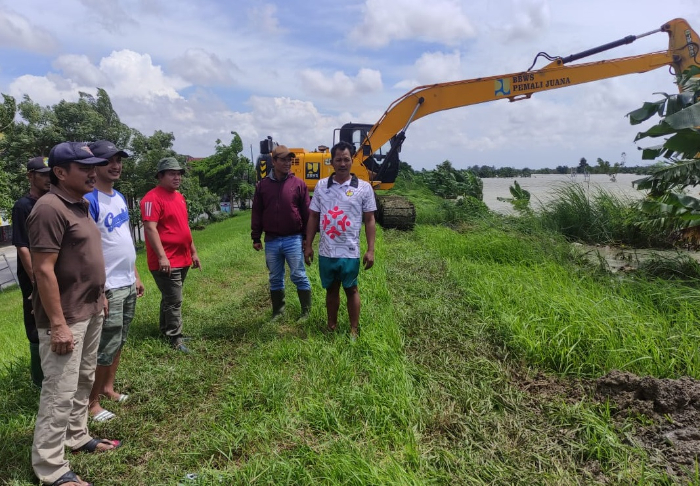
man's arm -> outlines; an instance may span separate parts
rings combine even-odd
[[[145,291],[145,289],[138,272],[136,266],[134,266],[134,270],[136,278],[135,286],[136,288],[137,298],[143,296]]]
[[[257,251],[262,250],[263,246],[261,241],[261,237],[263,230],[262,217],[263,207],[263,203],[261,195],[261,185],[263,181],[260,181],[256,186],[252,202],[251,215],[251,237],[253,241],[253,248]]]
[[[59,253],[32,252],[32,256],[37,287],[42,305],[50,322],[51,336],[51,350],[60,355],[66,354],[73,351],[74,346],[74,340],[72,332],[66,323],[61,304],[59,288],[55,272],[55,266]]]
[[[34,283],[35,279],[33,272],[32,260],[30,251],[28,247],[20,246],[16,246],[17,250],[21,264],[26,272],[32,283]]]
[[[190,247],[192,262],[192,267],[195,268],[199,268],[201,272],[202,267],[201,262],[199,258],[193,241],[192,240]]]
[[[365,232],[367,243],[367,250],[363,258],[364,269],[367,270],[373,266],[375,258],[374,257],[374,251],[376,231],[376,226],[374,212],[363,212],[363,219],[365,227]]]
[[[305,238],[307,229],[309,213],[309,209],[310,201],[309,192],[305,182],[304,183],[302,179],[302,186],[300,198],[299,205],[300,216],[302,221],[302,237]]]
[[[319,227],[320,217],[320,213],[309,209],[308,224],[307,222],[304,253],[305,263],[309,266],[313,260],[313,243],[315,236],[316,232]]]
[[[158,270],[164,273],[170,274],[171,270],[169,259],[167,257],[157,230],[157,221],[144,221],[144,229],[145,235],[151,247],[156,254],[158,259]]]
[[[31,254],[29,248],[29,241],[26,223],[29,213],[21,203],[17,201],[12,210],[12,244],[16,247],[21,264],[32,282],[34,282],[34,277],[32,268]]]

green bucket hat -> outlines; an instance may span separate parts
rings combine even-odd
[[[165,157],[159,161],[157,168],[157,173],[159,173],[168,170],[178,170],[184,173],[185,169],[182,167],[177,159],[173,157]]]

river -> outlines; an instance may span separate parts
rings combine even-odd
[[[557,188],[567,184],[578,184],[586,191],[594,191],[601,189],[623,197],[629,197],[633,199],[640,199],[644,193],[632,187],[632,181],[645,177],[640,175],[630,174],[617,174],[615,182],[611,180],[610,176],[602,174],[593,174],[586,178],[580,173],[573,178],[567,175],[557,174],[548,174],[544,175],[533,175],[528,178],[483,178],[483,202],[492,210],[504,214],[514,214],[511,203],[499,201],[497,197],[508,198],[512,197],[508,188],[513,185],[513,181],[517,180],[520,186],[531,193],[531,207],[537,211],[540,204],[552,199]]]

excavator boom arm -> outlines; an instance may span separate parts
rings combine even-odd
[[[566,59],[559,58],[541,69],[530,71],[416,87],[392,103],[376,124],[369,130],[360,150],[355,155],[355,161],[360,163],[398,134],[399,139],[403,140],[405,130],[412,121],[440,111],[502,99],[513,101],[530,98],[532,94],[536,93],[634,73],[643,73],[667,66],[673,67],[677,75],[690,66],[699,64],[697,57],[700,40],[684,19],[675,19],[661,26],[660,30],[669,34],[669,50],[640,55],[574,65],[565,65]],[[574,55],[567,59],[578,59]]]

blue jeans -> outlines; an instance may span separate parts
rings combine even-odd
[[[298,290],[311,290],[310,283],[306,275],[302,247],[302,235],[292,235],[294,236],[278,237],[273,240],[265,242],[265,254],[267,267],[269,271],[269,282],[271,291],[284,289],[285,277],[285,259],[290,269],[290,277],[292,281],[296,286]]]

